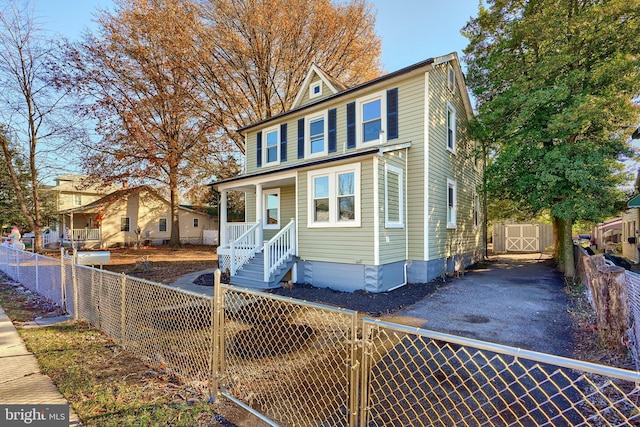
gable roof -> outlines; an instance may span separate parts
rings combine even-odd
[[[124,198],[141,192],[146,191],[168,204],[170,202],[155,189],[148,185],[136,186],[138,187],[125,188],[118,190],[88,204],[82,206],[61,211],[62,214],[81,212],[91,210],[98,208],[103,208],[112,204]],[[189,207],[179,205],[179,209],[199,214],[210,216],[207,212]]]
[[[306,94],[309,90],[310,83],[314,80],[312,76],[318,76],[321,80],[331,91],[333,95],[339,92],[346,90],[348,86],[346,86],[325,72],[313,62],[292,104],[291,109],[295,109],[299,107]]]
[[[279,120],[284,117],[298,112],[301,110],[329,101],[339,97],[345,96],[366,88],[410,73],[428,66],[440,64],[451,61],[455,61],[456,82],[461,91],[465,109],[469,117],[473,116],[473,111],[463,75],[459,63],[458,55],[455,51],[447,55],[431,58],[425,60],[390,73],[353,87],[347,88],[341,91],[313,102],[301,106],[293,107],[289,110],[268,118],[250,124],[237,130],[241,133],[253,128],[260,126],[273,121]]]

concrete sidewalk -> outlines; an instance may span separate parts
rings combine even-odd
[[[0,306],[0,404],[68,404],[68,402],[54,385],[49,377],[41,373],[38,363],[34,355],[28,351],[14,326]],[[75,413],[70,407],[69,411],[70,419],[69,426],[77,426],[82,425]],[[48,325],[50,321],[43,319]],[[40,326],[36,321],[34,326]]]

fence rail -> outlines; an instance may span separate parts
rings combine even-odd
[[[69,257],[58,260],[0,246],[0,269],[7,275],[60,304],[77,318],[91,323],[148,363],[166,370],[206,395],[221,393],[276,425],[337,426],[560,425],[597,426],[639,425],[640,421],[640,373],[408,327],[360,316],[355,312],[222,284],[217,278],[214,297],[71,263]]]

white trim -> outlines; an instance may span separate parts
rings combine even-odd
[[[274,188],[272,189],[263,190],[263,210],[264,208],[263,217],[263,225],[264,229],[281,229],[281,205],[280,188]],[[273,195],[277,196],[278,203],[277,212],[277,224],[269,224],[268,221],[268,199],[267,201],[269,195]]]
[[[360,185],[361,163],[352,163],[346,165],[314,170],[307,172],[307,228],[346,227],[361,227],[361,190]],[[337,201],[338,196],[337,191],[337,179],[338,175],[351,172],[354,174],[354,220],[348,221],[339,221],[338,216],[339,209]],[[329,220],[325,222],[315,222],[314,195],[314,179],[325,176],[328,177]]]
[[[200,228],[199,222],[199,218],[198,217],[194,217],[193,219],[192,217],[192,224],[193,228]],[[197,221],[197,225],[196,223]]]
[[[356,99],[356,113],[355,117],[356,125],[356,147],[366,147],[378,145],[382,142],[384,142],[384,137],[373,140],[365,142],[363,140],[364,136],[363,134],[362,109],[363,105],[380,99],[380,109],[381,131],[386,133],[387,125],[387,116],[386,95],[386,91],[384,90]]]
[[[458,206],[457,197],[457,182],[451,179],[447,179],[446,198],[446,215],[447,229],[453,229],[457,228],[457,204]],[[453,200],[450,202],[449,193],[450,188],[453,190]],[[451,219],[449,216],[449,210],[450,204],[452,205],[451,209]]]
[[[291,111],[292,110],[299,107],[306,93],[308,87],[314,74],[318,76],[322,81],[327,88],[334,94],[338,93],[338,90],[334,86],[326,75],[314,64],[312,64],[297,94],[291,107]]]
[[[402,169],[385,163],[384,189],[385,195],[385,228],[404,228],[404,174]],[[389,207],[388,176],[390,172],[398,176],[398,206],[399,216],[398,221],[389,221]]]
[[[458,153],[457,152],[457,113],[455,107],[451,103],[447,102],[447,105],[445,111],[446,138],[446,146],[448,151],[454,154]],[[452,135],[452,146],[450,146],[449,141],[449,123],[450,125],[449,117],[449,113],[451,113],[452,120],[453,124]]]
[[[262,131],[262,167],[269,166],[276,166],[280,164],[280,129],[280,125],[277,125],[266,128]],[[276,151],[276,160],[268,163],[268,157],[267,153],[268,149],[267,139],[267,135],[272,132],[276,132],[276,143],[275,147]]]
[[[254,187],[259,184],[267,184],[271,182],[285,179],[296,178],[297,176],[297,171],[285,171],[285,172],[269,174],[267,177],[261,176],[255,177],[242,182],[241,184],[237,181],[220,184],[218,187],[218,191],[240,191],[242,192],[247,191],[254,192],[247,189],[250,187]]]
[[[312,99],[322,96],[322,80],[321,80],[314,82],[309,85],[309,98]],[[316,88],[318,88],[318,92],[314,92]]]
[[[424,200],[423,204],[424,208],[424,222],[423,227],[424,233],[423,252],[423,259],[428,262],[430,258],[429,255],[429,223],[430,225],[429,217],[430,213],[429,202],[429,164],[430,158],[429,153],[430,142],[429,144],[430,131],[430,114],[429,91],[429,73],[428,71],[424,73],[425,84],[424,82],[425,91],[424,109],[424,141],[423,145],[424,149],[424,188]]]
[[[373,191],[374,221],[374,265],[376,266],[380,265],[380,229],[379,206],[379,157],[377,156],[373,158]]]
[[[318,113],[313,114],[309,115],[304,118],[305,122],[305,159],[309,159],[326,156],[328,153],[328,112],[329,111],[325,110]],[[323,137],[324,145],[323,151],[311,153],[311,136],[310,132],[311,126],[311,122],[320,119],[320,117],[323,121]]]

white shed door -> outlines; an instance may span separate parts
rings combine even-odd
[[[506,240],[506,252],[540,252],[539,228],[538,225],[526,224],[511,224],[506,226],[505,234]]]

